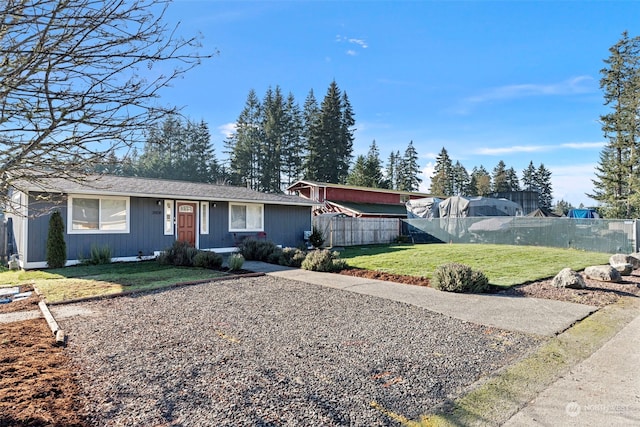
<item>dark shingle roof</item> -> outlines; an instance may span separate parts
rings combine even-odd
[[[127,177],[108,175],[94,175],[88,177],[81,182],[62,178],[48,178],[40,183],[16,183],[15,187],[23,191],[74,194],[150,197],[155,198],[169,198],[191,200],[221,201],[258,202],[273,204],[311,206],[317,204],[298,196],[264,193],[241,187],[149,178]]]

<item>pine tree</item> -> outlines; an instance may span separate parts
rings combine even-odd
[[[364,155],[358,155],[355,162],[353,167],[347,179],[347,185],[366,187],[370,187],[370,181],[367,176],[367,168],[366,163],[367,161]]]
[[[261,156],[261,143],[263,139],[262,120],[262,109],[261,104],[253,88],[249,93],[244,108],[240,114],[236,124],[235,132],[226,140],[226,145],[230,160],[229,171],[231,184],[239,185],[254,189],[257,189],[259,185],[259,160]]]
[[[596,178],[593,182],[595,191],[589,196],[603,204],[603,211],[608,218],[629,218],[637,216],[640,211],[640,186],[638,149],[640,128],[640,37],[630,38],[627,32],[623,32],[621,39],[609,49],[610,56],[604,60],[606,66],[601,71],[600,87],[604,92],[604,102],[611,108],[611,112],[600,117],[603,133],[608,141],[600,155],[600,161],[596,169]]]
[[[342,94],[334,80],[330,85],[317,116],[312,115],[307,141],[308,145],[308,152],[305,164],[305,174],[308,179],[333,183],[344,183],[348,175],[352,155],[353,139],[353,126],[355,122],[353,118],[353,112],[346,93]]]
[[[281,175],[282,163],[281,150],[285,132],[285,109],[284,100],[279,86],[276,86],[275,92],[269,88],[262,102],[263,108],[262,121],[261,125],[263,133],[263,137],[260,150],[261,156],[259,160],[259,173],[257,190],[272,193],[281,192]]]
[[[419,175],[421,171],[418,162],[418,154],[411,140],[404,153],[399,165],[398,174],[398,190],[403,191],[418,191],[422,180],[418,175]]]
[[[283,174],[286,186],[290,186],[293,182],[303,178],[303,160],[305,156],[305,149],[303,143],[303,117],[299,107],[294,98],[293,94],[289,93],[285,106],[284,115],[284,131],[282,143],[282,160]]]
[[[540,208],[547,209],[551,209],[553,197],[552,196],[551,171],[545,168],[544,164],[540,164],[536,172],[536,185],[539,191],[539,196],[538,203]]]
[[[452,186],[453,190],[452,194],[455,195],[465,196],[470,195],[470,177],[468,173],[462,164],[458,160],[452,168],[452,179],[453,177]]]
[[[520,191],[520,184],[515,169],[512,167],[506,170],[506,180],[507,186],[511,189],[508,191]]]
[[[501,159],[496,166],[493,171],[492,180],[493,184],[492,189],[493,192],[506,192],[511,191],[507,179],[506,164]]]
[[[49,225],[47,238],[46,255],[47,266],[50,268],[60,268],[65,266],[67,259],[66,244],[64,238],[64,225],[60,211],[56,210],[51,215],[49,221]]]
[[[491,178],[487,170],[486,170],[482,165],[478,167],[473,169],[471,175],[473,183],[475,186],[475,195],[484,197],[489,195],[491,192]]]
[[[398,174],[400,166],[399,164],[400,160],[400,155],[399,151],[392,151],[389,156],[385,173],[385,187],[389,189],[396,190],[398,189],[398,181],[399,183]]]
[[[366,156],[365,166],[365,170],[367,178],[367,187],[378,188],[384,188],[384,179],[382,169],[382,164],[380,157],[379,150],[374,139]]]
[[[449,197],[453,195],[453,167],[452,162],[444,146],[436,158],[433,174],[431,178],[431,184],[429,192],[434,195],[442,197]]]

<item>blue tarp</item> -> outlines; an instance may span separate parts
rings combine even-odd
[[[570,218],[582,218],[586,219],[597,218],[599,217],[595,210],[591,209],[570,209],[567,215]]]

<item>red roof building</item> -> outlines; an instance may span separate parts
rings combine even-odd
[[[353,186],[302,180],[290,185],[286,190],[291,193],[321,204],[314,212],[315,214],[330,213],[341,213],[355,217],[390,217],[403,218],[407,216],[405,203],[409,200],[430,197],[430,194],[385,189]]]

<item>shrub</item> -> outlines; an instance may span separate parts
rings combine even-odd
[[[97,245],[92,245],[90,251],[89,257],[81,260],[81,263],[87,265],[97,265],[108,264],[112,262],[112,254],[111,250],[108,245],[101,247],[95,246]]]
[[[278,264],[285,266],[300,268],[306,256],[306,252],[297,248],[291,248],[290,247],[282,249],[278,262]]]
[[[243,241],[239,246],[239,250],[240,252],[246,260],[251,260],[268,262],[272,254],[279,249],[273,242],[266,240],[259,240],[248,238]]]
[[[315,226],[313,226],[311,235],[309,237],[309,241],[313,247],[318,248],[322,247],[324,243],[324,237],[321,231]]]
[[[223,261],[223,257],[219,254],[209,251],[198,251],[193,259],[193,265],[196,267],[212,269],[219,269],[222,265]]]
[[[480,271],[473,271],[470,267],[463,264],[455,263],[447,263],[437,267],[431,280],[431,285],[436,289],[451,292],[482,292],[488,289],[489,285],[487,277]]]
[[[182,266],[193,266],[193,261],[196,255],[199,251],[187,242],[180,241],[176,241],[173,245],[162,253],[157,259],[158,263],[167,265]]]
[[[245,259],[242,254],[233,254],[229,256],[228,262],[228,266],[230,271],[237,271],[241,269],[244,263]]]
[[[302,268],[310,271],[331,272],[339,271],[347,267],[346,261],[340,259],[338,252],[332,252],[325,249],[323,250],[315,250],[308,253],[301,265]]]
[[[67,261],[66,244],[64,238],[64,226],[61,214],[56,209],[52,214],[49,220],[49,224],[46,251],[46,261],[49,268],[60,268],[65,266]]]

